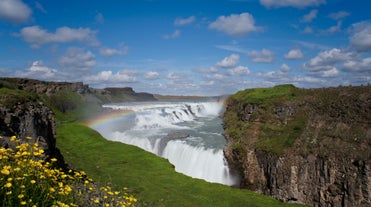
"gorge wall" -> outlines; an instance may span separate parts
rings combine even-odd
[[[370,128],[371,112],[371,87],[367,86],[318,89],[298,89],[290,84],[267,89],[249,89],[239,92],[228,99],[226,111],[223,117],[227,144],[224,150],[225,155],[229,163],[240,172],[242,178],[241,187],[247,188],[263,194],[269,195],[283,201],[294,202],[316,206],[371,206],[371,132]]]

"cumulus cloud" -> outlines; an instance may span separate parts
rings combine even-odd
[[[166,77],[169,79],[181,79],[181,75],[177,73],[173,72],[169,72],[171,73],[168,73]]]
[[[334,77],[338,75],[339,75],[341,69],[343,69],[345,65],[345,63],[349,63],[351,65],[356,65],[356,63],[355,62],[351,63],[353,61],[359,62],[358,57],[358,56],[352,52],[345,51],[337,48],[332,48],[334,49],[324,51],[320,53],[315,57],[310,60],[306,63],[304,63],[304,68],[308,71],[310,75],[325,78],[330,77]]]
[[[260,0],[260,3],[266,7],[269,8],[288,7],[303,8],[307,7],[318,6],[326,3],[326,0]]]
[[[226,68],[228,68],[236,66],[239,62],[240,56],[237,54],[231,54],[230,56],[226,57],[221,61],[217,63],[216,62],[216,66]]]
[[[84,51],[84,49],[80,48],[69,48],[63,56],[59,58],[58,63],[62,66],[69,68],[78,70],[83,71],[87,70],[95,66],[96,64],[96,59],[94,54],[90,51]]]
[[[159,73],[154,71],[149,71],[144,74],[144,78],[147,80],[154,80],[159,79]]]
[[[250,71],[248,67],[242,66],[237,66],[237,67],[229,69],[228,68],[228,73],[231,75],[238,75],[245,76],[250,74]]]
[[[371,51],[371,22],[361,22],[352,25],[350,30],[351,32],[350,41],[351,45],[357,49],[358,51],[365,52]]]
[[[99,41],[96,38],[96,34],[97,32],[88,28],[77,28],[77,29],[66,27],[61,27],[56,29],[55,33],[51,33],[44,29],[38,26],[30,26],[22,29],[19,35],[23,40],[31,44],[31,47],[38,48],[43,45],[49,43],[63,43],[78,42],[85,43],[92,46],[96,46],[99,45]]]
[[[181,33],[180,30],[176,30],[171,34],[167,34],[162,37],[165,39],[174,39],[179,37]]]
[[[119,49],[116,49],[103,47],[99,49],[99,53],[104,56],[122,55],[126,55],[128,51],[128,47],[124,44],[123,43],[119,45]]]
[[[288,53],[284,55],[285,59],[299,59],[303,58],[303,55],[300,49],[291,49]]]
[[[261,28],[255,25],[255,21],[252,15],[248,13],[242,13],[240,14],[232,14],[229,16],[221,16],[215,21],[209,24],[209,28],[217,30],[233,36],[239,36],[244,35],[250,32],[253,32],[261,30]]]
[[[174,25],[177,26],[181,26],[193,23],[196,19],[196,17],[195,16],[191,16],[187,18],[176,18],[174,22]]]
[[[318,11],[319,10],[311,10],[308,14],[304,15],[302,19],[300,20],[303,22],[310,22],[317,17]]]
[[[262,51],[258,51],[254,50],[246,54],[255,62],[264,63],[269,63],[273,62],[274,58],[274,53],[267,49],[262,49]]]
[[[282,73],[286,73],[290,72],[291,68],[286,64],[282,64],[280,68],[280,72]]]
[[[31,17],[32,11],[22,0],[1,0],[0,3],[0,19],[14,23],[23,23],[29,21]]]
[[[93,75],[87,76],[84,79],[84,81],[90,84],[101,84],[102,82],[111,84],[112,85],[119,83],[129,83],[136,82],[137,78],[136,79],[135,73],[125,70],[114,73],[110,70],[106,70]]]
[[[343,68],[348,71],[361,72],[369,73],[371,69],[371,58],[369,57],[367,58],[366,58],[358,60],[349,60],[344,63]],[[369,74],[368,77],[370,77]]]
[[[320,53],[315,57],[311,59],[308,63],[304,63],[307,68],[317,69],[315,68],[322,68],[326,66],[331,66],[336,64],[340,62],[342,62],[353,59],[354,55],[352,52],[346,52],[342,50],[337,48],[333,48],[333,49],[325,51]]]
[[[62,79],[63,74],[57,70],[52,68],[48,66],[41,60],[36,60],[38,61],[33,61],[29,67],[27,69],[19,71],[17,71],[13,74],[17,77],[22,77],[33,78],[43,80],[60,80],[61,77]]]
[[[329,17],[335,20],[339,20],[344,18],[350,15],[351,14],[345,11],[340,11],[338,12],[329,14]]]

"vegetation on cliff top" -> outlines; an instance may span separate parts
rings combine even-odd
[[[227,108],[224,118],[225,132],[231,148],[243,156],[248,150],[257,149],[279,155],[283,154],[289,148],[303,155],[314,153],[322,156],[335,155],[342,155],[351,156],[362,159],[370,159],[371,155],[368,150],[371,146],[371,140],[370,135],[367,131],[370,124],[369,116],[370,112],[371,86],[364,86],[310,89],[300,89],[290,85],[281,85],[270,88],[247,89],[236,93],[227,99]]]

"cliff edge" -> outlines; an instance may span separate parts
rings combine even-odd
[[[241,187],[250,189],[260,193],[265,194],[286,202],[293,202],[315,206],[371,206],[371,116],[371,86],[344,87],[313,89],[300,89],[290,85],[281,85],[271,88],[260,88],[241,91],[229,97],[226,102],[226,110],[223,116],[225,132],[227,143],[224,152],[229,164],[240,172],[242,178]]]

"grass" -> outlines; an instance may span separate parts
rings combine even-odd
[[[285,84],[287,85],[280,85],[270,88],[260,88],[248,89],[241,91],[240,91],[233,95],[233,98],[239,101],[241,101],[247,103],[254,103],[259,104],[263,103],[268,104],[271,102],[269,101],[276,100],[274,101],[281,100],[277,97],[289,99],[294,97],[298,94],[298,89],[294,86],[290,84]]]
[[[188,177],[179,173],[175,172],[173,166],[166,160],[136,147],[106,140],[97,132],[79,123],[65,123],[57,126],[57,146],[61,151],[66,161],[79,170],[84,170],[95,180],[103,182],[109,181],[119,189],[123,187],[128,187],[139,201],[137,206],[213,206],[239,206],[264,207],[268,206],[272,207],[287,206],[301,206],[293,204],[283,203],[266,196],[260,195],[249,190],[233,188],[219,184],[209,183],[205,181]]]

